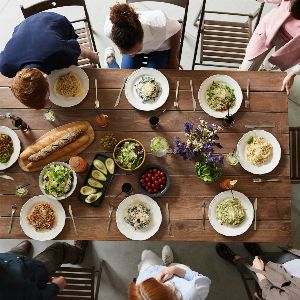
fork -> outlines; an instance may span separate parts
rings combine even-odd
[[[111,222],[112,218],[112,214],[114,207],[110,202],[109,205],[109,213],[107,227],[107,232],[111,231],[110,230]]]
[[[8,228],[8,232],[10,235],[12,228],[12,226],[13,218],[15,214],[17,207],[15,203],[11,208],[12,208],[11,213],[10,223]]]
[[[247,86],[247,92],[246,97],[247,97],[245,101],[245,108],[249,108],[250,104],[250,79],[248,79]]]
[[[178,96],[180,82],[178,81],[177,80],[176,87],[176,91],[175,100],[173,106],[174,104],[174,108],[179,109]]]
[[[99,100],[98,97],[98,83],[96,78],[95,80],[95,107],[97,110],[100,106]]]
[[[190,80],[190,86],[192,97],[193,111],[196,111],[196,101],[194,95],[193,82],[194,81]]]
[[[72,210],[72,208],[70,204],[68,208],[69,212],[69,213],[71,217],[73,225],[76,235],[78,235],[77,227],[76,226],[73,215]]]
[[[256,197],[253,205],[254,211],[254,228],[255,232],[257,228],[257,210],[258,206],[257,201],[258,200]]]
[[[277,182],[281,180],[279,178],[267,179],[258,178],[254,178],[253,181],[253,183],[260,183],[264,181],[267,182]]]
[[[125,87],[127,79],[128,78],[124,77],[122,85],[119,92],[118,96],[114,105],[114,107],[117,107],[118,106],[120,101],[121,95]]]

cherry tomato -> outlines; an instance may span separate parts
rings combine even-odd
[[[164,187],[164,185],[160,185],[160,188],[163,189]]]
[[[149,187],[151,187],[151,182],[148,182],[147,185]]]
[[[153,190],[155,194],[156,192],[157,194],[158,190],[156,188]]]
[[[148,189],[148,192],[151,193],[152,193],[152,189]]]

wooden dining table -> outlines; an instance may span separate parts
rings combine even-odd
[[[10,89],[11,79],[0,76],[0,115],[9,112],[20,117],[30,125],[30,131],[23,132],[13,127],[10,119],[0,120],[1,125],[13,128],[19,137],[23,150],[48,131],[63,124],[79,120],[88,120],[95,130],[95,140],[81,155],[90,165],[96,153],[104,153],[112,157],[112,152],[107,153],[99,142],[105,133],[113,133],[117,139],[132,138],[138,139],[145,146],[147,153],[145,165],[160,165],[166,168],[170,174],[171,184],[165,195],[155,199],[160,207],[162,214],[162,223],[159,230],[150,240],[223,242],[261,242],[288,243],[291,238],[291,201],[288,108],[288,100],[286,94],[280,90],[285,73],[270,72],[207,71],[209,70],[194,71],[162,70],[169,82],[170,92],[167,102],[156,112],[148,112],[136,110],[128,102],[123,91],[119,106],[113,108],[124,78],[130,75],[134,70],[92,69],[85,69],[90,81],[90,87],[87,97],[77,106],[64,108],[52,105],[56,118],[55,122],[49,122],[43,119],[44,110],[36,110],[27,108],[14,98]],[[235,116],[235,122],[232,127],[224,129],[220,134],[220,143],[224,146],[220,151],[225,154],[233,151],[242,135],[250,130],[245,128],[245,124],[269,124],[275,127],[265,129],[273,134],[279,141],[282,151],[280,163],[271,173],[259,176],[248,173],[239,165],[230,167],[225,161],[222,178],[238,179],[235,190],[242,192],[253,202],[258,198],[257,223],[257,231],[253,225],[244,234],[233,237],[226,237],[216,232],[210,224],[206,210],[205,230],[202,226],[202,208],[200,204],[204,200],[208,206],[214,197],[221,192],[220,182],[209,184],[198,179],[195,174],[195,163],[173,155],[158,158],[150,154],[150,142],[153,137],[163,136],[173,145],[174,136],[184,137],[183,126],[185,121],[199,122],[199,118],[222,125],[222,120],[213,118],[202,111],[196,96],[197,106],[196,111],[193,110],[189,79],[193,80],[194,93],[197,97],[199,87],[204,80],[213,74],[226,74],[235,79],[241,87],[245,98],[248,78],[250,81],[250,108],[245,108],[244,101]],[[123,183],[128,182],[132,184],[134,193],[140,193],[137,176],[138,172],[126,172],[117,168],[109,189],[100,207],[96,208],[78,201],[79,190],[87,174],[78,174],[78,184],[76,190],[70,198],[61,201],[67,216],[65,226],[56,239],[72,240],[76,239],[91,240],[127,240],[117,229],[114,210],[110,232],[106,232],[108,217],[108,200],[120,192]],[[21,170],[17,162],[2,173],[14,177],[14,182],[0,178],[0,238],[20,239],[25,237],[20,225],[19,217],[22,206],[29,198],[41,194],[38,182],[39,172],[28,173]],[[108,116],[108,127],[102,128],[95,122],[96,112],[94,108],[95,94],[95,77],[98,81],[98,95],[101,111]],[[166,112],[160,116],[159,128],[155,129],[150,128],[149,118],[165,108]],[[15,189],[17,184],[28,184],[29,194],[22,198],[15,196]],[[11,207],[14,203],[17,207],[11,234],[7,229],[10,221]],[[179,111],[174,108],[176,81],[180,81],[179,97]],[[69,204],[71,204],[78,232],[76,236],[68,211]],[[167,232],[166,202],[169,206],[172,237]],[[271,182],[253,183],[253,179],[259,177],[264,179],[279,178],[280,182]],[[124,199],[126,195],[121,195],[113,202],[117,205]]]

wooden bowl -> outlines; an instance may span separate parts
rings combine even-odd
[[[128,171],[134,171],[138,169],[144,164],[146,155],[146,151],[145,148],[141,142],[135,139],[131,138],[126,138],[128,139],[124,139],[117,143],[117,144],[114,149],[113,154],[113,158],[117,166],[123,170]],[[116,150],[125,142],[129,142],[127,141],[131,142],[130,141],[138,143],[142,148],[144,153],[144,156],[142,162],[138,166],[133,169],[129,169],[124,167],[117,162],[116,157]]]

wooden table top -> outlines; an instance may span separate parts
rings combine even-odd
[[[280,90],[284,74],[277,72],[191,71],[162,70],[169,81],[170,87],[170,96],[164,107],[170,109],[161,118],[161,125],[156,131],[150,128],[148,120],[153,113],[135,110],[127,101],[123,92],[118,108],[113,107],[124,77],[128,76],[133,70],[86,69],[90,82],[90,90],[85,100],[76,107],[66,108],[54,107],[56,118],[55,124],[43,120],[42,111],[28,109],[14,98],[9,88],[11,80],[0,75],[0,113],[11,112],[25,120],[32,129],[30,133],[23,133],[19,130],[15,130],[20,138],[23,150],[39,137],[54,127],[77,120],[87,120],[91,122],[96,134],[95,141],[81,154],[90,164],[96,152],[105,153],[99,141],[104,133],[113,132],[118,139],[130,137],[139,139],[150,153],[150,139],[158,135],[165,136],[171,145],[175,136],[182,136],[183,124],[187,120],[197,122],[200,116],[208,121],[221,124],[221,121],[210,117],[201,110],[197,100],[197,111],[193,112],[189,82],[192,78],[196,96],[201,82],[213,74],[226,74],[238,81],[245,95],[247,79],[251,78],[251,107],[245,110],[243,103],[240,110],[235,116],[235,123],[232,128],[226,129],[220,134],[220,141],[223,146],[222,152],[227,153],[232,151],[243,134],[248,131],[243,125],[248,124],[275,124],[274,128],[267,128],[277,138],[282,148],[282,157],[276,169],[263,177],[268,178],[280,177],[280,182],[253,183],[252,178],[258,177],[243,170],[240,165],[233,167],[225,164],[223,178],[231,178],[238,179],[237,190],[247,195],[252,202],[258,197],[257,231],[253,231],[253,226],[243,235],[235,237],[226,237],[217,233],[210,225],[207,214],[206,229],[202,230],[200,201],[205,200],[207,204],[221,191],[219,183],[205,184],[196,177],[193,162],[184,161],[179,157],[169,156],[162,158],[157,158],[150,154],[146,158],[147,163],[165,165],[171,176],[171,186],[165,195],[157,200],[162,211],[163,221],[159,231],[153,236],[152,240],[228,242],[262,242],[287,243],[291,237],[291,202],[288,121],[288,97]],[[112,197],[119,192],[124,182],[131,182],[138,193],[137,178],[116,168],[116,173],[105,199],[99,208],[92,207],[77,200],[78,191],[84,181],[85,173],[78,176],[79,182],[75,193],[68,199],[61,201],[65,209],[71,204],[79,233],[79,237],[75,235],[71,220],[67,217],[65,227],[57,239],[118,240],[126,239],[117,229],[114,215],[110,232],[106,234],[106,228],[108,213],[108,197]],[[38,185],[39,172],[23,173],[17,163],[4,172],[14,177],[16,181],[0,180],[0,238],[25,238],[19,223],[19,215],[22,205],[32,196],[41,194]],[[98,93],[104,113],[109,116],[109,126],[101,129],[96,123],[94,105],[95,93],[94,78],[98,78]],[[16,184],[30,183],[28,195],[21,199],[14,196]],[[18,204],[11,234],[6,233],[12,204]],[[165,202],[169,203],[173,237],[168,237],[165,206]],[[174,110],[173,103],[177,79],[180,81],[179,101],[180,111]],[[12,128],[11,120],[0,120],[1,124]],[[117,203],[124,199],[120,196]]]

